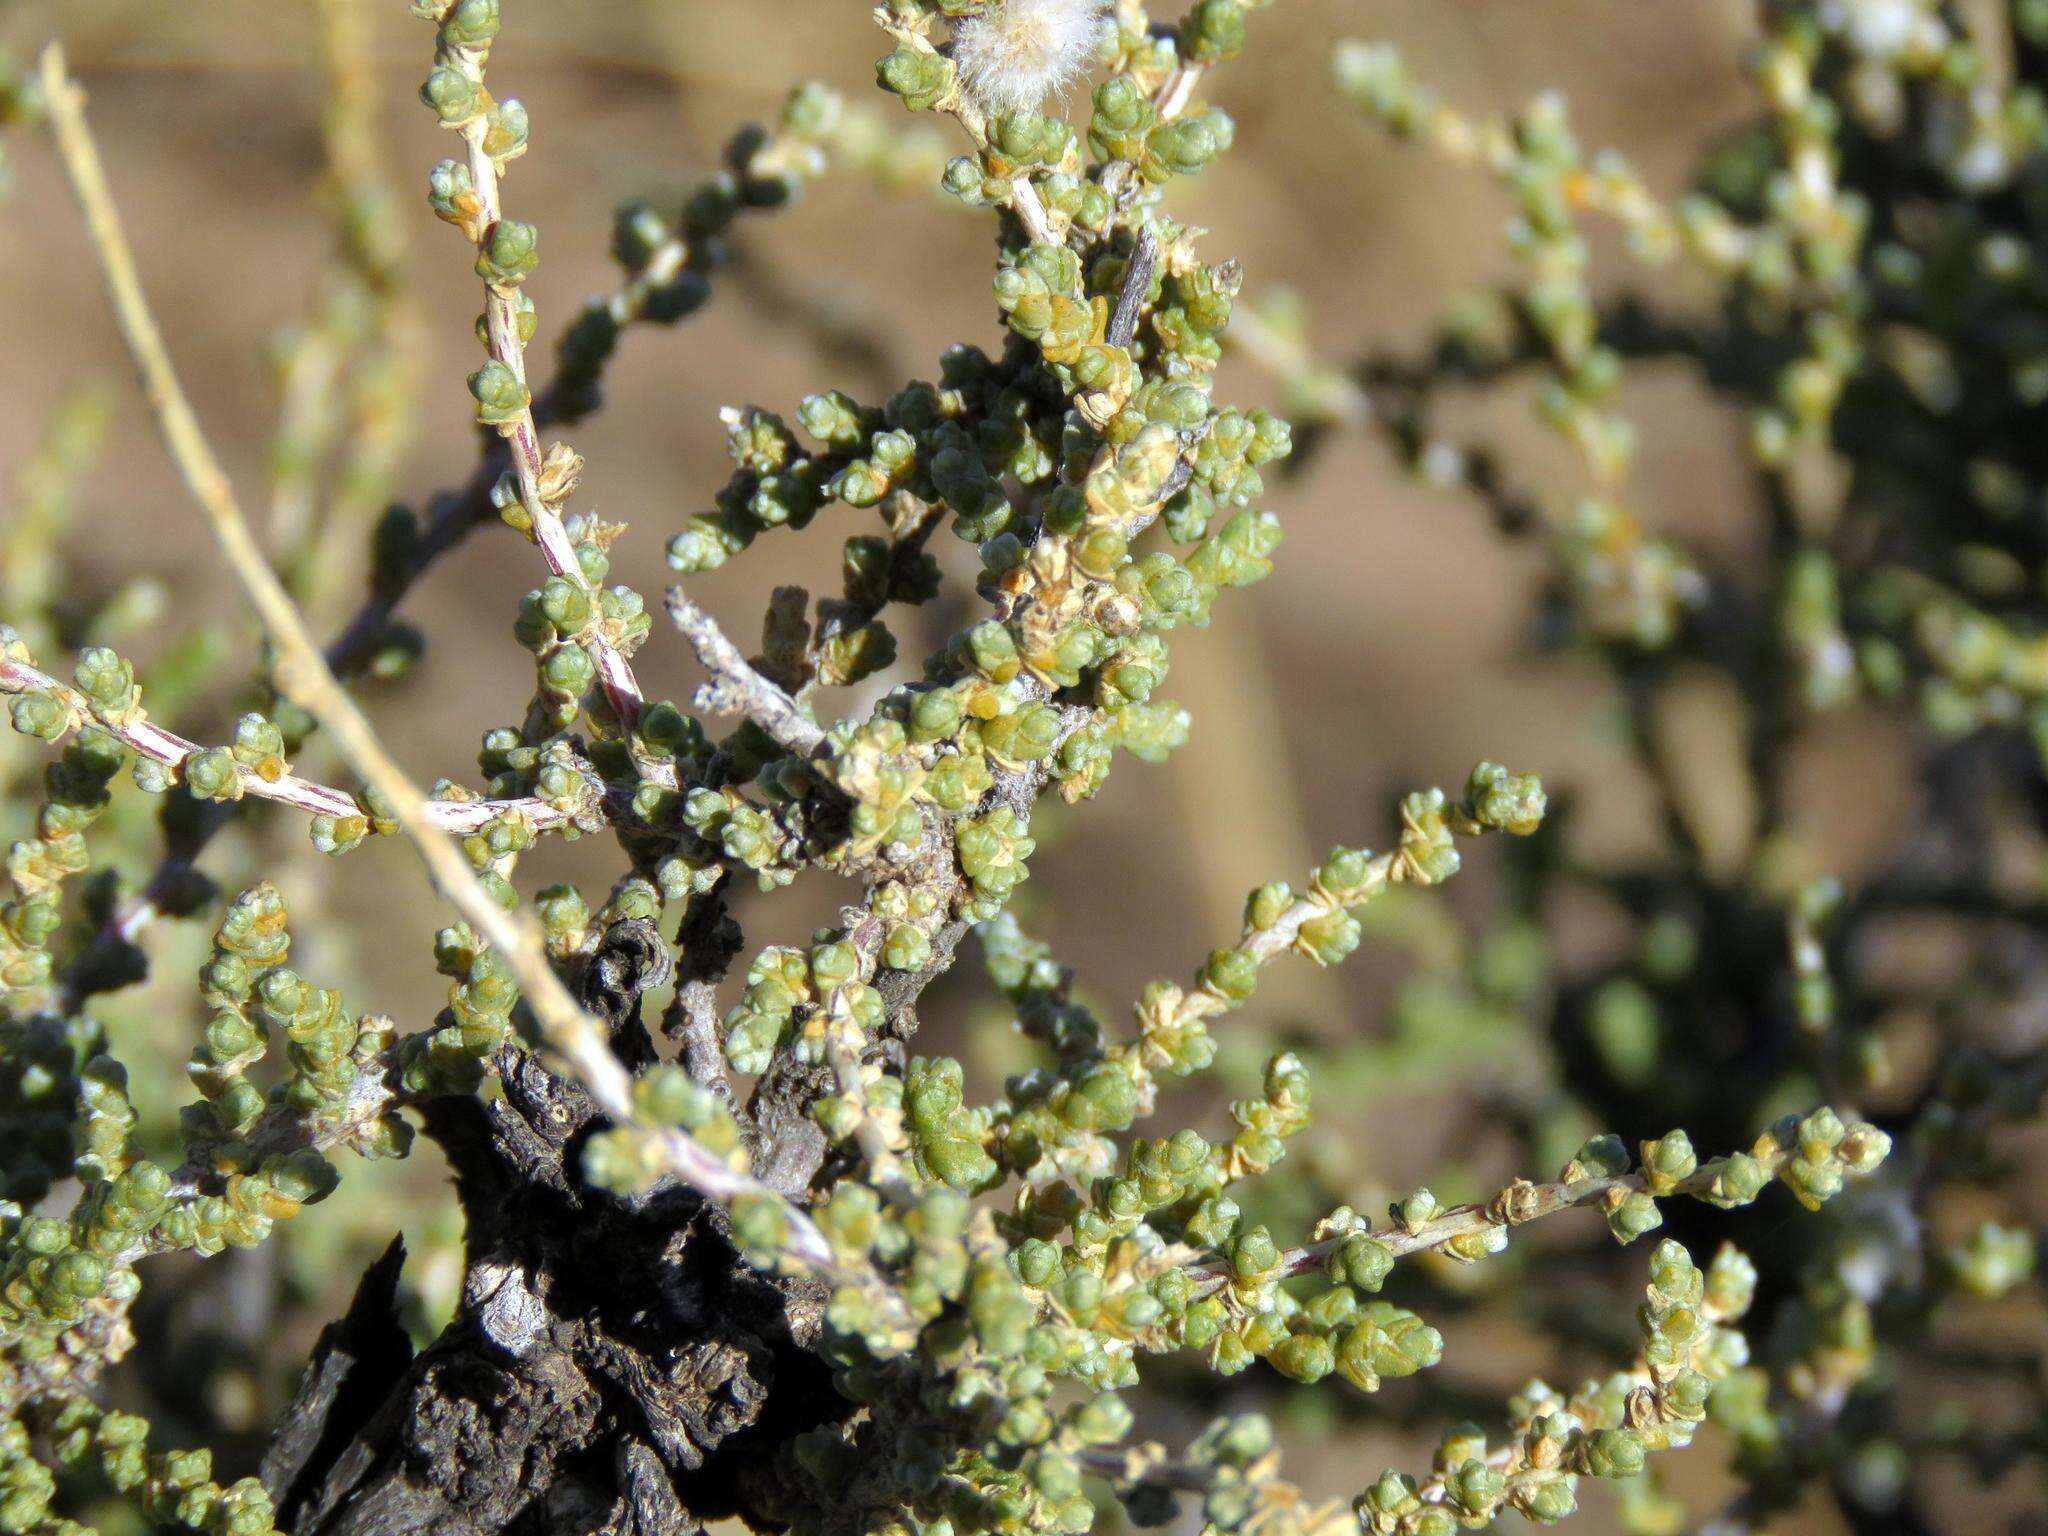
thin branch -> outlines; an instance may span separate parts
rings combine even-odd
[[[543,465],[534,413],[529,402],[498,428],[508,443],[521,500],[550,572],[587,591],[591,587],[562,519],[540,494]],[[632,732],[644,707],[644,696],[629,661],[595,625],[580,640],[590,652],[606,695],[623,731]],[[485,316],[489,353],[526,388],[525,348],[519,334],[519,317],[512,291],[487,282]],[[461,131],[478,205],[477,228],[486,232],[501,219],[499,162],[484,150],[488,122],[481,113]]]
[[[1011,206],[1032,245],[1052,246],[1063,245],[1063,233],[1057,229],[1028,172],[1010,178]],[[979,151],[989,150],[988,118],[977,105],[956,87],[937,103],[935,108],[956,119]],[[893,19],[887,6],[876,7],[873,15],[878,26],[896,43],[928,55],[937,51],[921,26],[905,25]]]
[[[101,710],[82,694],[31,665],[0,657],[0,694],[43,693],[59,699],[77,719],[87,720],[142,756],[181,775],[186,761],[206,748],[144,719],[125,723]],[[516,799],[457,801],[428,800],[421,809],[427,822],[441,831],[463,834],[479,831],[501,817],[520,816],[536,831],[553,830],[572,819],[567,809],[532,797]],[[269,800],[317,815],[355,817],[369,814],[354,794],[288,774],[269,780],[248,764],[236,764],[243,795]]]
[[[664,1032],[680,1042],[682,1063],[691,1080],[711,1090],[728,1109],[733,1108],[735,1097],[720,1036],[720,1018],[715,985],[702,979],[687,981],[676,990],[663,1025]]]
[[[826,735],[787,692],[756,670],[710,615],[695,605],[677,585],[666,594],[669,615],[713,679],[699,690],[693,701],[697,708],[713,713],[746,716],[792,753],[805,757],[815,756]]]
[[[1012,204],[1030,240],[1037,245],[1058,245],[1063,242],[1052,226],[1050,217],[1035,187],[1026,175],[1019,175],[1011,180]]]
[[[1504,1241],[1507,1230],[1566,1209],[1594,1207],[1612,1211],[1634,1192],[1648,1192],[1660,1199],[1678,1195],[1710,1199],[1729,1158],[1717,1158],[1701,1163],[1690,1176],[1655,1189],[1642,1171],[1616,1176],[1583,1177],[1540,1184],[1519,1180],[1501,1189],[1489,1202],[1452,1208],[1432,1220],[1409,1226],[1399,1225],[1367,1234],[1398,1258],[1474,1239]],[[1348,1232],[1282,1252],[1278,1269],[1261,1276],[1262,1281],[1295,1276],[1318,1270],[1333,1252],[1358,1233]],[[1200,1292],[1214,1292],[1230,1282],[1228,1261],[1212,1258],[1188,1267],[1201,1279]],[[1772,1179],[1799,1154],[1797,1145],[1784,1145],[1754,1158],[1765,1175]]]
[[[390,802],[395,819],[419,853],[434,886],[507,962],[544,1037],[608,1119],[641,1135],[674,1175],[712,1199],[768,1201],[780,1216],[787,1258],[841,1285],[853,1285],[882,1297],[890,1294],[871,1269],[843,1265],[818,1225],[783,1197],[682,1131],[647,1119],[634,1101],[632,1077],[608,1045],[605,1027],[581,1008],[549,964],[540,928],[528,912],[506,910],[489,894],[459,848],[428,819],[425,799],[377,740],[369,724],[335,677],[257,545],[230,484],[181,390],[146,299],[83,115],[81,91],[68,77],[59,45],[51,44],[39,61],[42,88],[62,159],[95,242],[118,323],[175,466],[210,524],[276,650],[279,685],[323,725],[350,766]]]
[[[1129,259],[1125,276],[1105,337],[1108,345],[1128,348],[1134,339],[1139,318],[1150,293],[1150,285],[1158,263],[1159,249],[1157,237],[1148,227],[1140,235]]]

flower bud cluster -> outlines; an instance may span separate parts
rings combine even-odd
[[[1714,1386],[1748,1358],[1747,1343],[1733,1324],[1749,1309],[1756,1271],[1738,1251],[1725,1245],[1704,1272],[1676,1242],[1665,1241],[1652,1256],[1646,1305],[1638,1313],[1645,1346],[1632,1370],[1589,1382],[1568,1397],[1534,1381],[1511,1403],[1511,1433],[1498,1444],[1475,1425],[1456,1426],[1438,1446],[1435,1475],[1425,1481],[1389,1470],[1354,1505],[1361,1527],[1374,1536],[1449,1536],[1457,1530],[1487,1525],[1508,1509],[1537,1524],[1553,1524],[1576,1511],[1580,1478],[1632,1479],[1643,1471],[1650,1452],[1686,1446],[1705,1417]]]
[[[104,1411],[85,1398],[73,1398],[53,1416],[47,1431],[57,1465],[75,1473],[90,1467],[118,1492],[134,1495],[144,1516],[160,1529],[173,1529],[201,1536],[275,1536],[275,1509],[257,1477],[246,1477],[224,1486],[213,1479],[212,1454],[205,1450],[151,1451],[148,1421],[128,1412]],[[87,1527],[58,1515],[53,1508],[57,1487],[49,1469],[32,1457],[29,1432],[18,1419],[0,1423],[0,1520],[8,1530],[30,1536],[91,1536]]]

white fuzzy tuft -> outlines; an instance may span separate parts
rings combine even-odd
[[[953,55],[961,87],[982,111],[991,115],[1034,110],[1047,96],[1062,92],[1085,70],[1097,52],[1107,0],[993,0],[987,9],[956,24]]]

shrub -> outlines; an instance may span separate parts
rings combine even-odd
[[[728,226],[788,202],[835,158],[911,183],[925,145],[809,86],[679,208],[619,211],[619,285],[561,325],[551,383],[532,382],[538,228],[513,216],[530,120],[489,68],[499,0],[418,0],[436,47],[420,96],[454,146],[428,190],[482,285],[476,472],[428,509],[383,512],[412,388],[395,244],[407,217],[382,189],[351,6],[326,0],[328,190],[339,237],[316,310],[288,348],[267,554],[176,383],[59,51],[0,95],[1,116],[48,117],[169,451],[263,625],[257,705],[215,746],[160,725],[231,662],[203,636],[129,660],[120,607],[69,604],[55,541],[101,402],[74,402],[24,479],[9,549],[0,675],[15,729],[49,747],[0,917],[0,1530],[57,1533],[111,1488],[160,1529],[685,1531],[718,1517],[804,1532],[1073,1532],[1195,1511],[1213,1532],[1441,1533],[1572,1514],[1584,1479],[1612,1483],[1630,1530],[1683,1529],[1663,1468],[1710,1421],[1747,1530],[1823,1489],[1856,1529],[1957,1529],[1929,1490],[1948,1461],[1988,1478],[2039,1451],[2040,1381],[1942,1328],[2032,1284],[2027,1182],[1997,1138],[2048,1090],[2038,1006],[2044,666],[2041,258],[2048,8],[1992,5],[1978,30],[1920,0],[1767,4],[1753,57],[1757,118],[1712,147],[1678,202],[1577,143],[1554,97],[1503,123],[1460,116],[1376,44],[1336,52],[1341,93],[1391,130],[1489,170],[1512,194],[1519,279],[1464,304],[1424,354],[1330,363],[1301,311],[1240,304],[1246,273],[1173,214],[1177,185],[1229,151],[1237,130],[1205,94],[1260,29],[1258,0],[1207,0],[1158,25],[1132,0],[889,0],[879,86],[961,138],[939,180],[995,228],[999,346],[957,345],[893,396],[728,411],[732,478],[670,541],[666,616],[711,679],[686,702],[649,694],[656,614],[609,573],[619,529],[577,504],[580,456],[555,435],[591,414],[624,333],[706,303]],[[1603,864],[1573,836],[1587,805],[1495,763],[1399,802],[1383,852],[1352,846],[1250,893],[1241,930],[1143,990],[1124,1028],[1099,1018],[1018,916],[1044,800],[1088,801],[1126,753],[1150,764],[1182,745],[1189,719],[1162,696],[1173,636],[1282,564],[1279,480],[1339,429],[1381,433],[1429,483],[1467,490],[1548,558],[1546,651],[1603,669],[1665,812],[1655,856]],[[461,1301],[418,1349],[397,1312],[403,1248],[372,1264],[246,1477],[115,1405],[151,1271],[258,1245],[332,1194],[354,1160],[402,1157],[422,1134],[448,1159],[464,1223]],[[420,792],[390,760],[346,684],[407,670],[422,644],[399,614],[420,574],[499,522],[534,547],[538,582],[514,619],[536,686],[517,719],[485,734],[477,774]],[[403,838],[460,919],[431,939],[448,1006],[424,1028],[371,1012],[348,977],[299,974],[285,899],[262,878],[221,902],[199,857],[261,802],[331,856]],[[1268,965],[1339,963],[1490,833],[1508,844],[1485,929],[1421,961],[1374,1037],[1268,1056],[1225,1120],[1177,1088],[1214,1079]],[[1491,1110],[1545,1179],[1454,1204],[1416,1188],[1376,1217],[1299,1149],[1321,1078],[1398,1105],[1508,1042],[1535,1064]],[[1621,401],[1632,363],[1676,359],[1747,416],[1762,554],[1724,567],[1658,532]],[[1173,1444],[1139,1421],[1171,1386],[1250,1371],[1365,1405],[1402,1377],[1440,1432],[1433,1460],[1324,1505],[1289,1483],[1256,1394]],[[1803,868],[1788,765],[1814,719],[1860,700],[1913,740],[1925,779],[1919,828],[1854,888]],[[144,978],[153,931],[202,914],[213,927],[178,1126],[149,1126],[97,1001]],[[1475,1426],[1430,1375],[1475,1284],[1605,1362],[1572,1392],[1534,1382]],[[1448,395],[1527,379],[1585,471],[1571,509],[1519,491],[1501,456],[1437,433]],[[1709,844],[1661,713],[1702,673],[1739,698],[1748,826],[1736,858]],[[691,579],[824,521],[849,525],[838,594],[779,588],[752,657],[691,594]],[[1036,1062],[995,1088],[918,1041],[920,997],[968,944]],[[730,897],[835,878],[856,896],[807,944],[747,948]],[[332,529],[374,525],[369,593],[323,651],[308,638]],[[1935,1368],[2017,1380],[2031,1418],[2011,1433],[1930,1407],[1919,1380]],[[1590,285],[1587,223],[1694,283],[1689,306]],[[550,837],[616,845],[608,890],[522,883],[521,857]],[[1282,377],[1298,425],[1217,399],[1217,364],[1233,344]],[[1957,978],[1917,992],[1882,957],[1903,918],[1936,923]],[[902,665],[891,619],[947,591],[968,622],[916,667]],[[1591,962],[1545,939],[1561,911],[1591,898],[1627,933]],[[1511,1244],[1521,1226],[1593,1210],[1625,1251]],[[137,886],[130,868],[139,795],[161,802],[162,862]],[[941,531],[974,546],[972,591],[941,579]],[[1621,1264],[1642,1303],[1624,1328],[1599,1315]],[[354,776],[335,786],[293,766],[326,743]]]

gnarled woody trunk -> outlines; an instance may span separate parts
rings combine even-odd
[[[721,1212],[672,1183],[631,1201],[588,1187],[576,1170],[583,1140],[600,1122],[588,1098],[528,1054],[503,1054],[503,1100],[439,1100],[425,1109],[426,1128],[452,1162],[468,1232],[463,1301],[443,1335],[415,1356],[393,1308],[403,1249],[397,1242],[364,1278],[349,1313],[326,1331],[262,1468],[283,1528],[301,1536],[388,1536],[402,1532],[600,1532],[668,1536],[747,1509],[749,1480],[766,1476],[766,1449],[847,1410],[813,1345],[826,1297],[817,1282],[766,1277],[738,1256]],[[632,923],[610,932],[581,987],[584,1004],[610,1017],[615,1045],[628,1060],[651,1055],[638,995],[666,975],[667,951]]]

